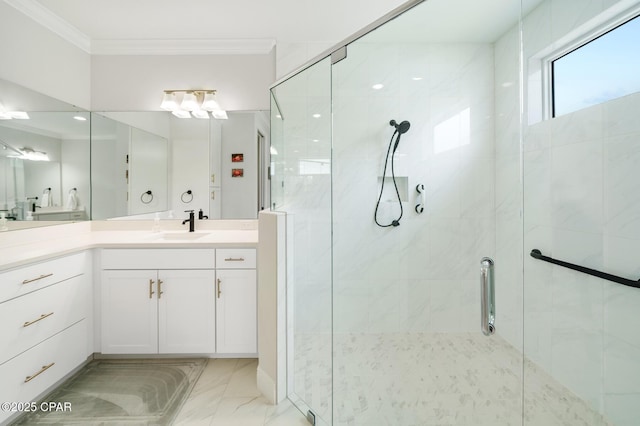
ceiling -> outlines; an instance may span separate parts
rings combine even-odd
[[[107,41],[118,41],[121,48],[126,41],[164,41],[209,40],[226,41],[251,40],[298,43],[313,42],[334,43],[339,41],[405,2],[405,0],[274,0],[267,1],[251,0],[191,0],[187,3],[174,0],[4,0],[9,4],[25,13],[46,26],[67,27],[57,32],[64,36],[70,34],[79,40],[78,45],[91,53],[103,53],[99,50]]]
[[[178,49],[183,46],[175,42],[216,41],[218,50],[224,42],[238,53],[258,53],[255,49],[270,51],[274,44],[287,43],[318,43],[325,47],[338,43],[401,5],[416,2],[403,0],[232,0],[191,0],[187,3],[173,0],[3,0],[49,28],[58,27],[57,34],[74,38],[78,46],[93,54],[126,54],[127,44],[136,44],[135,53],[140,53],[140,41],[154,42],[155,49],[172,46]],[[429,33],[443,40],[469,35],[476,40],[493,41],[516,21],[519,13],[520,0],[486,0],[480,1],[458,0],[427,0],[414,15],[414,19],[397,31],[400,39],[403,32],[415,36],[417,28],[430,29]],[[525,14],[542,0],[521,0]]]

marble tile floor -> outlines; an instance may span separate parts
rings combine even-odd
[[[171,425],[190,426],[308,426],[309,424],[297,408],[288,399],[277,405],[271,405],[258,391],[256,383],[256,371],[258,363],[257,359],[210,359],[199,361],[207,363],[193,386],[190,393],[173,418]],[[152,420],[127,420],[121,417],[122,422],[118,422],[118,417],[109,417],[104,424],[99,417],[89,414],[91,424],[115,425],[119,424],[137,426],[159,424]],[[88,416],[83,419],[65,419],[63,412],[60,417],[55,419],[41,419],[41,424],[71,424],[80,425],[89,422]],[[114,376],[113,380],[117,381],[136,380],[136,377]],[[115,394],[109,394],[107,399],[123,402],[128,397],[120,398]],[[30,424],[29,418],[22,417],[18,420],[19,424]],[[104,395],[98,392],[93,392],[99,397]],[[108,416],[115,413],[107,412]],[[75,403],[83,403],[79,400]]]
[[[257,359],[209,359],[207,365],[183,406],[175,418],[173,425],[196,426],[308,426],[309,424],[297,408],[287,400],[277,405],[271,405],[260,393],[257,388],[256,379]]]

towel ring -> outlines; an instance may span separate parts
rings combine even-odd
[[[142,193],[140,197],[141,202],[144,204],[148,204],[152,202],[153,200],[153,195],[151,190],[149,190],[147,191]],[[146,197],[148,200],[149,201],[145,201],[145,196],[146,195],[148,195],[148,197]]]
[[[193,201],[193,194],[191,190],[186,190],[188,191],[183,192],[181,196],[181,201],[184,203],[191,203],[189,202]]]

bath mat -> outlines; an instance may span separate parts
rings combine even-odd
[[[205,367],[207,359],[185,359],[119,360],[93,360],[41,401],[61,403],[58,411],[34,412],[18,419],[16,425],[169,425],[182,406]],[[65,411],[65,402],[70,409]]]

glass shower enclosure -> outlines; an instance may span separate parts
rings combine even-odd
[[[639,289],[624,287],[530,257],[533,248],[597,269],[639,277],[640,268],[632,259],[640,234],[634,225],[640,206],[622,199],[636,199],[640,129],[630,115],[640,96],[634,94],[561,117],[547,117],[536,109],[545,102],[545,68],[562,42],[638,7],[639,1],[591,2],[578,18],[568,12],[582,2],[545,0],[517,1],[430,0],[409,2],[272,87],[272,210],[287,212],[287,355],[288,397],[313,424],[338,425],[633,425],[640,400],[637,334],[624,321],[638,319]],[[491,312],[495,314],[495,330],[486,323]]]

